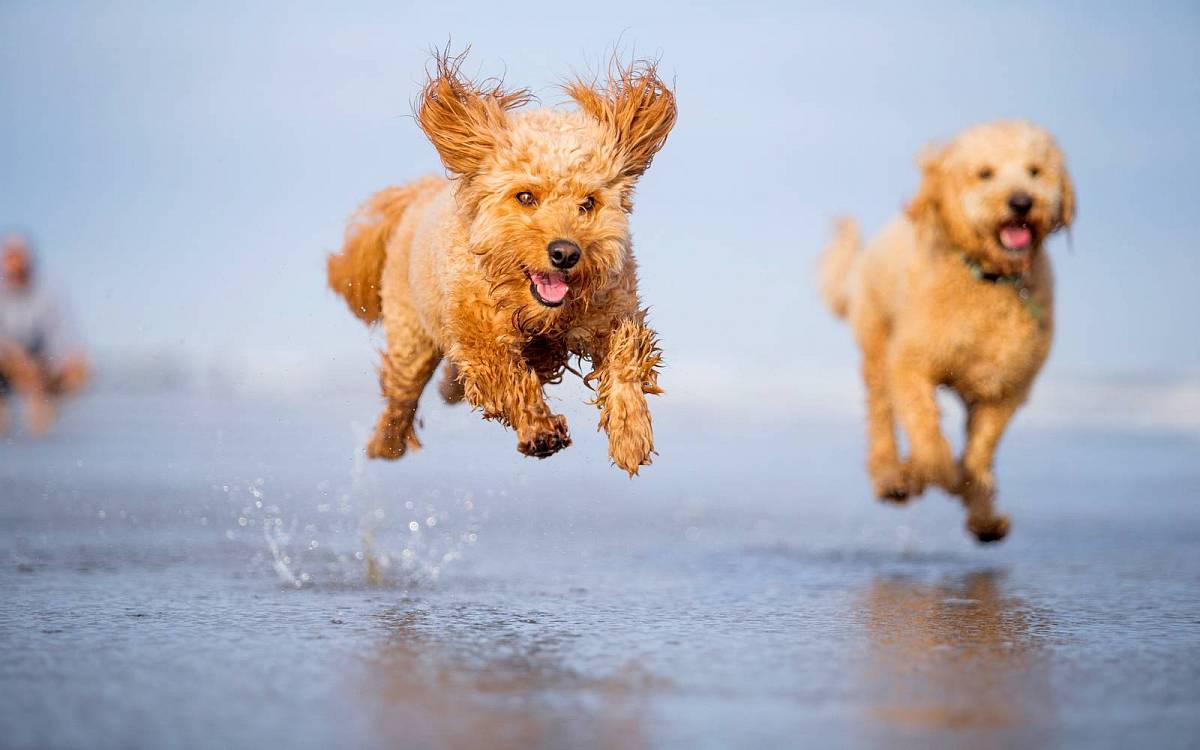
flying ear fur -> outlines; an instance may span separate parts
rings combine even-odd
[[[435,52],[435,70],[429,77],[416,106],[416,120],[436,149],[444,165],[451,173],[469,180],[477,173],[484,159],[499,143],[507,123],[507,111],[527,103],[532,97],[528,89],[504,90],[502,81],[494,80],[476,83],[461,76],[461,68],[467,52],[452,57],[448,51]]]
[[[641,60],[625,65],[614,60],[607,82],[601,85],[579,79],[564,85],[566,92],[577,102],[581,109],[599,121],[610,133],[617,145],[622,164],[621,176],[639,178],[649,167],[654,156],[663,146],[676,120],[677,115],[675,95],[657,75],[656,62]]]

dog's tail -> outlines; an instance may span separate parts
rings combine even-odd
[[[368,324],[376,323],[382,316],[382,304],[380,285],[388,241],[395,228],[415,198],[432,187],[437,178],[427,178],[401,187],[389,187],[371,196],[350,219],[341,252],[329,255],[327,261],[327,275],[329,287],[344,297],[352,313]]]
[[[851,218],[838,219],[834,237],[823,253],[820,263],[820,288],[827,305],[836,317],[845,318],[849,307],[849,292],[847,283],[850,270],[860,245],[860,237],[857,223]]]

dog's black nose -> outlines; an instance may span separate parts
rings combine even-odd
[[[567,240],[555,240],[549,244],[547,249],[550,261],[555,268],[567,270],[575,266],[578,262],[581,256],[581,250],[576,244]]]
[[[1008,200],[1008,206],[1017,216],[1023,216],[1029,213],[1033,206],[1034,200],[1027,192],[1020,191],[1012,194]]]

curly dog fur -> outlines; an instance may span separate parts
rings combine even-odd
[[[382,321],[387,341],[379,374],[385,406],[366,450],[371,457],[394,459],[419,446],[413,424],[419,396],[442,360],[448,361],[440,392],[448,402],[464,400],[515,430],[521,454],[544,458],[571,444],[566,421],[547,407],[542,386],[560,378],[571,354],[590,362],[601,426],[608,434],[610,459],[631,475],[650,462],[655,448],[646,394],[656,394],[660,352],[638,294],[629,223],[635,185],[665,141],[676,120],[675,97],[650,63],[614,64],[606,83],[576,79],[563,88],[579,107],[572,111],[519,108],[532,98],[526,90],[506,91],[499,82],[475,83],[460,75],[463,58],[440,54],[416,105],[416,119],[449,172],[449,179],[431,177],[381,191],[369,199],[350,223],[343,249],[328,259],[328,285],[344,297],[352,312],[368,324]]]
[[[999,540],[1009,532],[1009,518],[994,511],[993,455],[1006,425],[1027,396],[1050,349],[1053,330],[1053,283],[1050,262],[1043,248],[1046,237],[1073,222],[1076,201],[1063,156],[1048,131],[1029,123],[1005,121],[970,128],[945,147],[931,149],[919,159],[924,179],[906,212],[890,223],[862,250],[854,221],[844,219],[822,260],[821,289],[832,312],[848,320],[863,354],[862,370],[867,392],[868,470],[878,497],[899,502],[922,493],[926,485],[937,485],[961,497],[967,510],[967,528],[982,542]],[[940,428],[934,389],[946,385],[962,398],[968,412],[966,450],[957,462]],[[907,462],[899,460],[893,422],[899,420],[911,451]]]

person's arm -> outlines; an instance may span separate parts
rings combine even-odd
[[[56,391],[69,393],[78,390],[87,382],[89,369],[86,355],[70,306],[61,295],[51,296],[43,297],[43,306],[39,321],[39,328],[43,343],[42,357],[51,371],[50,376],[55,381]]]

